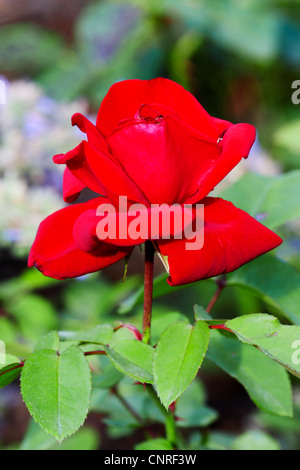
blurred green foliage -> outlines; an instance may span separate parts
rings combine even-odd
[[[45,30],[33,24],[17,24],[19,25],[7,26],[0,28],[0,51],[1,71],[5,73],[19,74],[20,72],[24,75],[34,76],[41,72],[51,64],[56,62],[59,58],[63,41],[59,36]]]
[[[236,121],[250,121],[258,127],[261,142],[286,169],[299,168],[297,137],[299,132],[298,119],[298,109],[291,101],[291,83],[300,77],[300,8],[298,0],[291,1],[229,0],[166,0],[149,2],[145,0],[92,1],[80,13],[74,25],[72,43],[66,42],[60,34],[30,23],[13,24],[0,28],[0,57],[2,73],[14,78],[28,76],[42,84],[49,96],[62,100],[72,100],[82,96],[87,97],[96,112],[110,85],[119,80],[134,78],[146,79],[158,76],[166,76],[178,82],[194,93],[210,113]]]

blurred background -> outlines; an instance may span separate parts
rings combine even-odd
[[[52,163],[52,155],[66,151],[77,145],[83,135],[71,127],[70,120],[73,113],[81,112],[94,121],[102,99],[113,82],[132,78],[149,79],[160,76],[175,80],[193,93],[210,114],[234,122],[249,122],[258,128],[258,137],[249,159],[232,172],[218,191],[226,190],[226,185],[233,185],[248,171],[267,177],[274,177],[288,171],[300,169],[300,107],[292,103],[292,83],[300,78],[300,0],[155,0],[99,1],[77,0],[0,0],[0,78],[6,84],[6,104],[0,104],[0,335],[11,353],[25,357],[41,335],[53,329],[72,330],[87,328],[112,319],[141,322],[141,306],[137,305],[129,314],[125,301],[142,283],[143,258],[138,249],[130,262],[128,280],[122,284],[123,263],[101,273],[72,281],[58,282],[45,278],[35,271],[26,269],[27,256],[39,224],[46,216],[62,207],[62,169]],[[204,430],[210,426],[220,447],[226,446],[229,438],[251,430],[259,432],[265,431],[279,442],[282,448],[300,448],[300,391],[295,388],[296,416],[293,420],[273,417],[257,410],[242,387],[235,381],[209,364],[201,373],[201,393],[205,394],[211,415],[203,424]],[[19,393],[19,387],[16,383],[0,391],[0,443],[3,447],[26,448],[55,448],[53,441],[46,438],[31,422]],[[76,448],[129,449],[139,440],[133,428],[124,426],[123,434],[116,430],[106,408],[98,396],[85,426],[68,446]],[[179,292],[167,292],[154,305],[154,317],[172,311],[175,315],[188,314],[194,302],[206,306],[214,292],[214,285],[203,282]],[[260,300],[237,288],[231,288],[223,294],[222,310],[216,310],[219,317],[267,310]],[[300,267],[299,219],[285,229],[291,239],[280,255]]]

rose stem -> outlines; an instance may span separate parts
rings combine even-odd
[[[226,280],[225,276],[222,276],[221,278],[216,281],[216,283],[218,287],[216,292],[211,300],[208,305],[206,309],[207,313],[211,313],[210,312],[215,304],[219,297],[226,285]]]
[[[152,308],[153,290],[153,276],[154,254],[155,250],[151,241],[146,241],[145,246],[145,261],[144,284],[144,303],[143,326],[143,342],[150,345],[151,325]]]
[[[144,304],[143,327],[143,342],[150,345],[151,329],[152,303],[153,295],[153,278],[154,256],[155,250],[151,241],[146,241],[145,246],[145,262],[144,285]],[[153,401],[163,414],[165,418],[166,437],[171,443],[175,444],[177,440],[175,422],[173,414],[164,408],[155,392],[154,388],[150,384],[147,389]]]
[[[21,363],[17,365],[0,373],[0,376],[2,376],[6,374],[7,373],[12,372],[12,371],[23,367],[24,365],[24,363]]]
[[[145,262],[144,285],[144,303],[143,326],[143,342],[150,345],[151,329],[152,305],[153,295],[153,278],[154,256],[155,250],[151,241],[146,241],[145,246]],[[147,386],[150,396],[156,405],[161,411],[165,417],[166,436],[172,443],[176,442],[176,436],[175,421],[173,415],[164,408],[156,394],[152,386]]]
[[[84,352],[84,356],[100,355],[106,355],[106,352],[102,350],[98,350],[96,351],[92,351]]]
[[[229,328],[227,328],[225,324],[220,324],[218,325],[209,325],[209,328],[212,329],[222,329],[230,332],[233,333],[233,331]]]

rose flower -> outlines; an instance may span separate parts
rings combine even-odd
[[[150,216],[154,205],[173,206],[190,207],[195,219],[197,205],[204,205],[203,246],[196,250],[187,250],[185,233],[180,237],[170,230],[168,238],[157,233],[151,238],[169,273],[168,282],[172,285],[184,284],[230,272],[244,264],[278,246],[282,241],[276,234],[228,201],[208,196],[214,188],[243,158],[247,158],[255,139],[255,128],[248,124],[234,124],[210,116],[195,98],[181,86],[167,79],[159,78],[147,81],[128,80],[113,84],[100,106],[96,127],[81,114],[74,114],[72,122],[87,134],[87,139],[66,154],[54,156],[54,163],[66,165],[64,176],[64,200],[68,203],[74,202],[85,187],[100,195],[85,203],[73,204],[51,215],[41,223],[29,257],[29,266],[36,266],[44,275],[59,279],[71,278],[100,270],[130,255],[135,245],[143,243],[148,237],[99,239],[97,235],[97,224],[100,220],[96,213],[98,206],[107,203],[118,209],[119,197],[126,197],[129,204],[142,204]],[[117,213],[120,225],[124,219],[124,214]]]

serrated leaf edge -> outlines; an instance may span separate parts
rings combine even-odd
[[[140,382],[145,383],[152,384],[154,383],[154,379],[150,381],[151,380],[145,380],[144,377],[141,381],[141,377],[139,377],[133,374],[127,372],[125,373],[115,360],[115,359],[111,357],[110,353],[110,349],[114,351],[114,349],[109,347],[110,346],[104,346],[104,349],[112,363],[117,370],[124,375],[129,377]],[[148,373],[149,372],[144,369],[142,369],[138,366],[126,358],[126,360],[135,366]],[[114,352],[118,353],[117,351]]]
[[[167,411],[170,405],[174,400],[173,400],[169,403],[165,404],[161,397],[160,393],[157,389],[155,382],[155,360],[157,353],[159,349],[159,341],[154,352],[153,365],[154,387],[158,396],[159,399],[163,406],[164,406]],[[188,388],[191,384],[195,378],[197,374],[199,369],[201,366],[206,355],[209,343],[209,336],[208,334],[208,339],[205,351],[202,356],[202,360],[199,367],[197,369],[193,378],[190,382],[185,388],[179,396],[177,396],[175,400],[177,400]],[[177,323],[182,323],[186,325],[187,325],[187,322],[183,321],[181,322],[177,322],[170,325],[165,329],[160,338],[161,339],[166,333],[169,328],[173,326]],[[197,320],[194,325],[188,325],[191,326],[191,333],[192,335],[192,331],[196,324],[198,322],[207,323],[201,320]],[[189,341],[190,343],[190,338]]]
[[[78,428],[78,429],[71,433],[65,436],[61,439],[54,435],[47,429],[36,419],[35,414],[31,408],[26,402],[23,396],[22,387],[23,389],[22,377],[22,373],[24,369],[24,367],[22,370],[20,380],[20,385],[22,400],[23,401],[31,416],[38,426],[49,435],[55,438],[58,443],[61,444],[65,440],[77,433],[79,429],[81,429],[83,426],[87,417],[89,408],[90,408],[91,403],[92,387],[92,376],[90,367],[88,362],[85,356],[81,350],[75,346],[72,347],[74,347],[80,351],[84,358],[87,364],[88,368],[90,372],[90,378],[91,376],[89,391],[89,404],[87,408],[87,413],[85,418],[83,422]],[[50,349],[48,349],[43,350],[39,350],[33,353],[34,354],[39,353],[42,351],[49,351],[53,352],[54,351]],[[67,349],[69,349],[73,346],[69,346],[71,347]]]

